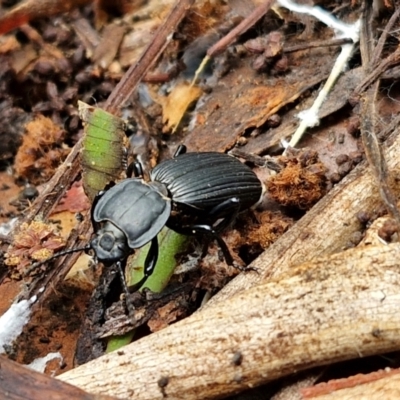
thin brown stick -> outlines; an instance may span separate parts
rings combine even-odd
[[[241,35],[254,25],[258,21],[266,14],[271,7],[275,0],[267,0],[260,5],[247,17],[242,21],[233,29],[225,36],[210,48],[208,49],[207,54],[209,58],[213,57],[221,53]]]
[[[379,187],[381,196],[387,208],[397,222],[398,226],[400,226],[400,213],[397,207],[396,197],[391,188],[389,180],[390,175],[388,166],[382,151],[382,146],[379,142],[376,132],[376,121],[378,118],[378,114],[376,110],[376,98],[379,86],[379,80],[364,94],[361,104],[361,135],[368,162],[374,172],[376,179],[376,185]]]
[[[381,60],[381,55],[389,33],[400,14],[400,9],[397,9],[392,15],[385,27],[381,35],[375,48],[373,48],[374,37],[374,33],[371,27],[373,15],[372,6],[367,4],[364,11],[362,29],[360,40],[360,48],[362,57],[364,73],[365,76],[361,83],[354,89],[354,96],[357,97],[376,81],[386,72],[388,68],[397,64],[400,62],[400,51],[397,49],[385,59]]]
[[[397,222],[400,227],[400,213],[397,207],[396,201],[396,197],[390,187],[389,180],[390,176],[388,167],[379,142],[376,130],[376,122],[378,118],[378,113],[376,109],[376,100],[380,83],[378,78],[366,91],[361,100],[361,113],[360,117],[361,123],[361,135],[367,158],[376,178],[376,184],[379,188],[381,196],[387,208]],[[392,16],[385,28],[380,38],[376,47],[372,49],[371,45],[374,39],[373,33],[371,29],[366,29],[362,41],[370,44],[365,47],[363,63],[363,69],[365,76],[369,72],[374,70],[375,66],[377,65],[382,53],[383,47],[386,41],[388,33],[394,24],[400,14],[400,10],[397,10]]]
[[[389,33],[393,27],[397,19],[399,18],[400,14],[400,7],[398,7],[392,15],[390,19],[386,25],[383,31],[375,48],[373,56],[371,60],[371,64],[372,68],[379,63],[379,61],[381,58],[382,52],[387,39]]]
[[[266,0],[266,1],[253,10],[253,11],[234,28],[226,35],[219,40],[219,41],[209,48],[205,56],[197,70],[196,69],[195,75],[192,81],[192,86],[196,83],[200,74],[208,63],[211,58],[221,53],[241,35],[254,25],[258,21],[266,14],[271,7],[275,0]]]
[[[340,46],[347,43],[352,43],[351,39],[343,38],[339,38],[341,39],[335,39],[320,41],[311,42],[303,43],[296,45],[289,46],[285,47],[285,45],[282,50],[283,53],[288,53],[314,48]]]
[[[107,100],[104,109],[112,114],[116,114],[118,110],[129,98],[141,80],[168,44],[170,36],[184,17],[195,0],[181,0],[176,2],[165,21],[158,29],[152,41],[146,48],[137,62],[130,67],[113,91]]]
[[[82,140],[80,140],[73,148],[63,163],[58,168],[53,176],[47,183],[39,196],[34,203],[29,212],[22,222],[30,222],[39,214],[45,218],[49,215],[54,207],[63,196],[70,185],[76,178],[80,171],[79,165],[80,163],[80,151]]]
[[[367,87],[374,83],[389,67],[396,65],[400,63],[400,48],[395,51],[379,63],[369,75],[365,77],[361,83],[355,88],[354,93],[355,96],[359,96],[363,92],[365,91]]]
[[[42,220],[48,217],[55,206],[64,195],[67,190],[80,173],[80,157],[81,140],[73,148],[65,160],[59,167],[51,179],[45,186],[43,190],[30,209],[28,214],[19,223],[15,228],[13,232],[18,232],[22,223],[29,223],[39,216]],[[67,258],[64,264],[64,258],[56,262],[54,268],[45,275],[40,278],[35,280],[18,296],[18,300],[30,298],[33,295],[41,292],[41,288],[46,286],[46,284],[54,278],[53,283],[57,282],[65,277],[71,267],[79,255],[78,253]],[[76,231],[69,239],[67,245],[73,246],[76,242],[79,234],[85,235],[88,231],[88,227],[84,223],[81,227],[78,235]],[[33,305],[33,307],[39,306],[40,302],[45,300],[46,296],[41,294],[38,302]]]

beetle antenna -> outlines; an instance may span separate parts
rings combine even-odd
[[[54,255],[44,260],[33,263],[24,273],[23,276],[25,276],[29,275],[32,271],[36,269],[42,265],[55,259],[59,257],[77,252],[84,251],[91,249],[91,246],[89,242],[88,244],[82,247],[64,250],[54,254]]]

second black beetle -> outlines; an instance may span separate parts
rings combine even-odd
[[[133,250],[151,242],[151,246],[144,265],[144,278],[135,287],[140,287],[153,272],[158,258],[158,246],[157,235],[165,225],[177,232],[188,235],[205,234],[217,241],[228,264],[234,263],[232,257],[223,239],[219,236],[219,232],[229,225],[240,211],[249,208],[259,201],[262,194],[262,184],[252,170],[235,158],[218,152],[186,153],[186,148],[182,145],[172,159],[162,162],[151,171],[149,183],[138,177],[125,179],[103,193],[93,205],[92,216],[95,233],[90,245],[99,260],[107,263],[124,262]],[[136,175],[141,175],[141,169],[136,167]]]

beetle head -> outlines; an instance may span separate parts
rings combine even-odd
[[[95,252],[98,259],[102,261],[113,262],[122,260],[126,258],[131,250],[128,245],[125,234],[111,222],[106,221],[102,227],[96,232],[94,237],[91,241],[91,246]]]

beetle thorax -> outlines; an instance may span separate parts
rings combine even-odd
[[[102,261],[114,262],[126,258],[130,251],[126,238],[125,234],[117,227],[113,223],[106,221],[102,227],[96,232],[94,237],[91,242],[91,246],[95,252],[98,259]]]

